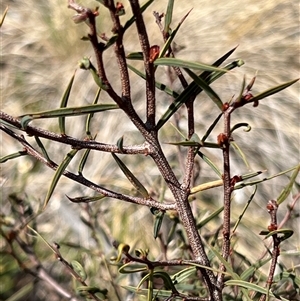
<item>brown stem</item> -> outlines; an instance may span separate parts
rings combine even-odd
[[[146,108],[146,113],[147,119],[146,126],[150,131],[154,129],[155,125],[156,104],[155,101],[155,78],[154,71],[155,71],[154,67],[153,62],[150,61],[150,46],[148,37],[145,25],[138,0],[130,0],[131,7],[133,13],[136,18],[136,24],[141,47],[142,49],[144,60],[144,65],[146,76],[146,97],[147,101]]]
[[[120,74],[121,80],[122,92],[122,96],[126,98],[126,100],[130,101],[131,97],[130,90],[130,84],[128,71],[126,59],[124,46],[123,41],[123,37],[124,31],[122,26],[115,6],[114,1],[110,0],[106,4],[110,11],[111,18],[113,22],[114,25],[113,32],[118,35],[116,42],[114,47],[118,65],[119,65]]]
[[[88,180],[81,175],[76,175],[68,171],[64,171],[63,174],[64,176],[93,190],[108,197],[125,201],[131,203],[142,205],[150,207],[155,207],[162,210],[172,210],[176,209],[175,204],[168,204],[155,201],[150,197],[146,199],[147,198],[142,198],[130,196],[112,191],[102,187]],[[23,137],[18,135],[9,129],[3,126],[0,127],[12,137],[21,143],[27,152],[27,154],[32,156],[38,160],[52,169],[55,170],[57,169],[58,165],[52,161],[49,161],[45,158],[28,143]]]
[[[163,36],[164,42],[166,42],[167,41],[169,37],[169,33],[164,31],[164,28],[162,24],[161,23],[161,15],[157,12],[154,11],[153,14],[156,20],[156,22],[158,25]],[[183,87],[184,88],[185,88],[189,85],[188,84],[180,68],[175,66],[170,67],[175,71],[175,73],[179,79]],[[175,57],[175,54],[170,44],[168,51],[166,55],[168,57]]]
[[[288,206],[288,210],[284,217],[278,226],[278,229],[281,229],[290,218],[293,211],[294,211],[295,207],[295,206],[297,202],[300,198],[300,193],[298,193],[293,199],[292,203],[289,205]],[[262,260],[268,254],[268,250],[271,246],[272,242],[267,246],[267,250],[258,258],[258,262]],[[272,257],[277,255],[272,254]],[[274,240],[273,242],[273,248],[274,246]]]
[[[88,140],[89,141],[75,139],[68,136],[64,136],[56,134],[40,128],[35,127],[27,126],[25,130],[28,135],[41,137],[52,140],[60,142],[65,144],[69,144],[75,147],[81,148],[85,148],[99,150],[109,152],[129,154],[140,154],[149,155],[150,151],[149,147],[146,143],[140,146],[135,146],[125,147],[125,145],[121,151],[116,145],[111,145]],[[131,102],[123,102],[125,107],[123,109],[132,122],[141,133],[143,136],[148,135],[148,131],[142,121],[137,114],[132,105]],[[16,118],[7,114],[4,112],[0,111],[0,119],[4,120],[22,130],[21,122]]]
[[[94,49],[96,57],[99,76],[108,88],[107,92],[110,96],[126,113],[144,137],[148,144],[149,154],[154,161],[172,193],[174,197],[176,204],[160,204],[150,199],[135,198],[115,193],[95,185],[84,178],[65,171],[64,175],[105,195],[115,198],[145,205],[150,205],[157,208],[165,210],[173,208],[177,209],[179,216],[186,231],[189,243],[195,260],[200,264],[209,267],[210,263],[204,248],[204,245],[198,231],[190,205],[188,200],[190,181],[193,168],[193,149],[191,148],[188,155],[188,164],[184,184],[180,184],[162,150],[157,136],[157,132],[153,130],[155,126],[155,85],[154,68],[153,63],[149,61],[149,57],[150,47],[145,26],[140,9],[139,4],[137,0],[131,0],[130,2],[134,16],[136,17],[136,23],[139,35],[140,42],[144,56],[144,62],[146,74],[147,119],[146,125],[143,123],[132,106],[131,102],[127,101],[126,97],[119,97],[112,88],[107,79],[104,68],[102,55],[103,51],[98,43],[95,22],[95,15],[90,11],[83,11],[88,14],[91,32],[89,37]],[[217,286],[216,279],[213,272],[204,268],[199,268],[197,272],[201,272],[207,287],[210,300],[215,301],[222,300],[221,291]],[[27,152],[43,162],[53,169],[57,167],[55,163],[48,161],[34,149],[23,139],[22,142]],[[189,137],[194,132],[193,117],[193,111],[192,106],[189,106],[190,123],[189,124]],[[106,1],[107,6],[110,1]]]
[[[163,153],[160,146],[158,142],[148,141],[156,150],[152,152],[151,156],[155,162],[172,193],[175,199],[178,213],[187,234],[188,240],[192,250],[194,258],[198,263],[205,266],[210,267],[210,263],[204,248],[204,245],[198,231],[191,208],[190,204],[188,200],[189,193],[188,189],[184,189],[179,183],[175,175]],[[202,275],[209,291],[209,295],[210,295],[213,301],[218,301],[222,299],[220,290],[217,285],[216,279],[212,271],[201,268],[198,268]]]
[[[99,44],[98,39],[95,19],[97,18],[98,12],[94,12],[90,9],[79,5],[73,0],[69,0],[68,7],[76,11],[80,15],[85,18],[90,29],[89,38],[91,43],[94,50],[97,63],[97,69],[99,77],[106,87],[106,91],[113,100],[122,108],[123,104],[122,98],[118,96],[116,92],[114,91],[107,78],[104,66],[103,59],[103,45]]]
[[[222,254],[223,258],[227,261],[229,256],[230,250],[230,231],[231,209],[231,195],[234,187],[231,185],[230,164],[230,142],[231,138],[230,127],[230,120],[231,114],[234,110],[233,106],[228,108],[224,113],[224,133],[221,133],[218,137],[218,144],[222,147],[223,157],[223,183],[224,197],[223,204],[224,202],[223,223],[223,237]],[[222,288],[224,281],[224,273],[220,273],[218,277],[218,283]],[[220,264],[220,270],[225,272],[226,270],[224,264]]]
[[[123,146],[122,151],[118,146],[114,144],[108,144],[97,142],[93,140],[76,139],[70,136],[65,136],[48,131],[41,128],[36,127],[28,125],[25,130],[22,129],[21,122],[16,118],[1,111],[0,114],[0,119],[7,122],[12,125],[25,132],[30,136],[36,136],[50,140],[59,142],[65,144],[70,145],[75,148],[89,149],[106,152],[113,153],[132,154],[140,154],[149,155],[150,150],[147,143],[141,145],[127,146]],[[5,131],[5,127],[1,125],[1,129]]]
[[[273,234],[275,235],[272,235],[273,243],[272,259],[271,263],[266,287],[268,291],[273,283],[273,279],[276,267],[280,253],[280,248],[279,248],[281,241],[277,234]],[[277,229],[278,229],[277,220],[277,215],[278,205],[276,201],[271,199],[268,203],[267,208],[271,218],[271,223],[269,227],[271,232]],[[259,301],[265,301],[268,294],[264,294],[260,297]]]

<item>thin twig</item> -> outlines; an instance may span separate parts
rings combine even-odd
[[[144,65],[146,77],[146,97],[147,101],[146,108],[146,113],[147,119],[146,126],[150,131],[154,129],[155,125],[156,110],[155,95],[156,88],[155,85],[154,67],[153,62],[150,61],[150,46],[148,37],[145,25],[138,0],[130,0],[131,7],[133,13],[136,18],[136,24],[138,32],[140,43],[142,49],[144,60]]]
[[[159,144],[155,145],[156,150],[151,156],[154,160],[166,182],[173,194],[175,199],[179,216],[184,226],[188,239],[190,245],[193,253],[194,259],[198,261],[199,264],[209,267],[210,263],[204,248],[204,245],[198,231],[188,198],[189,194],[187,190],[183,190],[162,151]],[[209,295],[211,296],[212,300],[217,301],[221,300],[221,292],[217,285],[216,279],[213,273],[209,270],[199,268],[209,291]]]
[[[278,258],[280,254],[280,250],[279,246],[281,241],[277,234],[274,234],[273,236],[272,234],[273,244],[272,259],[269,271],[269,273],[267,281],[267,290],[269,291],[270,288],[273,282],[273,279],[278,259]],[[267,208],[271,218],[271,222],[268,228],[272,231],[276,230],[278,229],[277,220],[277,215],[278,205],[276,201],[274,200],[269,200],[267,206]],[[262,294],[259,300],[260,301],[265,301],[267,296],[267,294]]]
[[[297,194],[297,195],[293,197],[293,199],[292,203],[288,205],[288,210],[285,215],[284,217],[278,226],[278,229],[280,229],[285,225],[288,220],[290,220],[290,217],[295,208],[295,206],[297,202],[300,198],[300,193]],[[263,254],[259,257],[257,261],[259,262],[263,260],[264,257],[269,253],[268,249],[269,250],[272,244],[272,242],[269,242],[271,243],[267,246],[266,247],[267,250],[263,252]]]
[[[181,166],[184,166],[183,170],[185,170],[185,174],[183,183],[186,188],[189,189],[192,176],[193,172],[194,158],[193,154],[194,150],[193,148],[189,148],[185,165],[180,155],[179,159],[181,163]],[[191,96],[190,100],[186,103],[188,119],[188,140],[194,133],[194,104],[195,96]],[[179,67],[173,67],[168,67],[168,73],[171,81],[172,81],[171,76],[172,72],[171,71],[172,68],[174,70],[182,85],[185,89],[188,85],[188,84]],[[154,11],[153,14],[159,27],[163,37],[164,42],[166,43],[169,37],[169,32],[165,32],[164,28],[161,22],[162,17],[159,13]],[[171,56],[172,57],[176,57],[170,44],[168,51],[166,55],[167,57]],[[179,126],[179,119],[177,113],[175,115],[177,126]],[[179,153],[182,154],[181,150],[179,145]]]
[[[151,151],[147,143],[139,145],[127,146],[123,146],[121,150],[117,145],[113,144],[107,144],[98,142],[93,140],[79,139],[74,138],[70,136],[64,136],[38,127],[27,125],[26,129],[22,129],[20,120],[16,118],[1,111],[0,114],[0,119],[25,132],[30,136],[36,136],[50,140],[59,142],[65,144],[70,145],[75,148],[85,149],[89,149],[106,152],[113,153],[132,154],[140,154],[149,155],[150,151]],[[2,125],[0,125],[1,129],[5,131],[5,127]]]
[[[97,63],[97,68],[98,74],[101,80],[106,87],[106,91],[113,100],[122,108],[123,106],[123,102],[121,97],[117,95],[113,88],[108,80],[105,70],[103,60],[103,45],[98,43],[98,38],[95,19],[99,15],[98,11],[94,11],[94,12],[90,9],[79,5],[73,0],[69,0],[68,7],[76,11],[81,18],[85,18],[85,20],[90,29],[90,32],[88,36],[94,50]]]
[[[164,29],[163,25],[161,23],[161,19],[162,17],[158,12],[154,11],[153,14],[160,29],[163,36],[164,42],[166,43],[170,35],[169,36],[169,32],[165,32]],[[180,68],[176,66],[175,66],[170,67],[174,70],[176,75],[179,79],[183,87],[184,88],[185,88],[189,85],[188,84]],[[168,51],[166,55],[168,57],[175,57],[175,54],[170,44]]]
[[[231,196],[234,186],[231,182],[230,167],[230,146],[231,134],[230,130],[231,118],[230,120],[231,114],[235,109],[230,105],[224,113],[224,133],[221,133],[218,137],[218,143],[222,149],[223,155],[223,183],[224,197],[223,204],[224,202],[223,223],[223,238],[222,253],[222,257],[227,261],[229,256],[230,250],[230,232],[231,210]],[[222,272],[218,277],[218,283],[222,288],[224,280],[224,275]],[[226,271],[224,264],[220,264],[220,271]]]
[[[101,80],[106,87],[106,91],[109,95],[127,115],[140,132],[145,136],[149,131],[149,126],[145,126],[133,107],[128,95],[130,95],[130,89],[127,87],[123,87],[124,95],[121,97],[116,93],[109,82],[104,68],[103,57],[104,45],[98,43],[98,39],[95,19],[99,12],[92,12],[90,9],[79,6],[74,0],[69,0],[69,8],[70,8],[76,11],[80,14],[84,14],[88,20],[87,24],[90,28],[89,38],[95,53],[97,64],[98,74]],[[148,59],[145,63],[148,71],[147,84],[147,109],[150,120],[150,130],[155,126],[155,90],[154,69],[153,64],[149,62],[149,50],[147,50]],[[125,66],[126,62],[124,61],[125,57],[123,51],[125,50],[118,50],[118,54],[121,51],[119,57],[122,70]],[[129,78],[127,73],[120,76],[122,84],[129,83]],[[138,10],[142,23],[143,22],[139,8]],[[107,7],[109,5],[108,0],[105,3]],[[121,40],[118,41],[120,47]],[[150,49],[149,44],[147,49]],[[122,30],[120,26],[120,32]],[[121,39],[121,37],[117,38]]]
[[[130,196],[112,191],[98,185],[88,180],[81,175],[76,175],[68,171],[64,171],[63,175],[70,179],[87,187],[99,193],[111,198],[125,201],[131,203],[142,205],[150,207],[155,207],[162,210],[172,210],[176,209],[176,204],[168,204],[155,201],[150,197],[146,199],[147,198],[142,198]],[[4,126],[0,126],[5,129],[5,132],[15,139],[19,141],[23,146],[27,153],[35,158],[39,161],[51,168],[51,169],[56,170],[58,166],[55,162],[49,161],[45,158],[28,143],[23,137],[18,135]]]
[[[105,3],[110,11],[111,18],[113,22],[114,26],[113,31],[117,35],[117,39],[115,43],[115,47],[114,47],[117,60],[119,66],[121,81],[122,91],[122,95],[127,101],[131,101],[130,88],[130,83],[127,65],[124,46],[123,42],[123,38],[124,30],[120,22],[120,19],[117,13],[116,7],[115,6],[114,1],[110,0]]]

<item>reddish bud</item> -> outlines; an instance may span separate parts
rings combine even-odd
[[[124,9],[124,7],[122,3],[118,2],[116,4],[116,8],[117,10],[122,9]]]
[[[269,212],[274,210],[274,206],[270,203],[268,203],[266,207],[268,211]]]
[[[278,205],[276,201],[274,200],[269,200],[267,205],[266,207],[269,213],[272,211],[276,210],[278,207]]]
[[[117,2],[116,5],[116,15],[120,16],[125,14],[125,10],[123,4],[119,2]]]
[[[242,181],[242,177],[238,175],[235,175],[232,179],[231,177],[230,186],[232,187],[238,182]]]
[[[229,107],[229,103],[227,102],[226,101],[223,105],[222,110],[223,112],[227,110]]]
[[[94,16],[99,16],[99,11],[97,10],[96,9],[93,13]]]
[[[228,144],[228,136],[224,133],[220,133],[217,137],[217,142],[219,146],[224,147]]]
[[[276,230],[277,230],[277,225],[273,223],[272,223],[268,226],[268,230],[271,232],[272,232]]]
[[[160,51],[160,47],[157,45],[153,45],[155,46],[151,46],[149,56],[149,62],[152,63],[155,61],[158,56]]]
[[[248,101],[252,99],[253,97],[252,93],[249,93],[249,92],[243,96],[244,101],[248,102]]]

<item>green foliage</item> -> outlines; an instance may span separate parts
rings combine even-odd
[[[29,109],[22,108],[18,118],[13,117],[10,112],[1,112],[1,129],[5,137],[21,150],[6,150],[0,162],[11,169],[5,176],[11,183],[3,197],[1,210],[2,270],[1,282],[6,284],[2,293],[5,300],[43,300],[42,291],[49,292],[48,299],[65,298],[75,300],[156,300],[296,300],[300,292],[299,254],[293,241],[299,216],[295,205],[299,199],[299,162],[283,162],[284,168],[259,178],[264,171],[262,167],[254,169],[250,167],[257,159],[240,141],[253,127],[246,119],[247,113],[255,114],[267,97],[274,95],[297,83],[298,79],[282,81],[271,86],[266,84],[253,92],[260,75],[256,76],[247,84],[244,76],[234,96],[219,92],[215,83],[221,82],[245,62],[241,58],[226,62],[236,50],[236,46],[217,59],[213,53],[207,53],[215,62],[211,65],[197,60],[177,58],[175,39],[179,39],[181,31],[189,20],[190,11],[178,22],[174,22],[176,2],[172,0],[165,4],[165,14],[153,13],[162,35],[162,47],[150,44],[147,32],[154,24],[143,21],[152,1],[140,6],[137,0],[129,1],[131,9],[118,2],[100,0],[101,6],[93,9],[69,0],[69,8],[76,12],[72,21],[90,31],[81,39],[90,43],[94,52],[92,57],[84,55],[79,62],[80,70],[74,73],[64,87],[60,103],[55,102],[50,109],[43,103]],[[41,164],[35,165],[20,179],[14,169],[15,161],[24,162],[28,159]],[[282,189],[263,196],[259,188],[278,178],[283,179]],[[141,45],[127,46],[126,34],[131,33],[135,24]],[[113,29],[112,37],[107,37],[98,21],[99,13]],[[11,190],[20,182],[23,188],[36,186],[36,194]],[[261,139],[246,138],[248,144],[260,148]],[[5,9],[0,25],[5,26],[9,13]],[[256,214],[265,218],[264,223],[257,224]],[[144,97],[139,94],[140,86],[145,84]],[[85,98],[78,97],[79,90],[86,90]],[[242,201],[234,194],[243,191]],[[54,170],[54,175],[46,173],[47,168]],[[196,128],[203,118],[202,129]],[[46,184],[38,181],[44,177],[45,172]],[[287,209],[282,206],[283,202],[289,202]],[[105,55],[111,55],[107,65]],[[130,59],[138,64],[129,65]],[[205,118],[198,117],[202,110]],[[90,79],[93,84],[86,86]],[[258,207],[256,199],[261,201]]]

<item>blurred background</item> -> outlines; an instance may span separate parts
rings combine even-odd
[[[248,83],[257,74],[253,91],[254,95],[274,86],[299,77],[300,63],[299,1],[273,0],[210,1],[196,0],[187,1],[177,0],[175,4],[172,26],[174,29],[188,11],[192,10],[180,29],[175,40],[176,57],[210,64],[237,45],[237,49],[229,60],[240,59],[245,60],[245,65],[230,72],[217,81],[212,86],[224,102],[239,94],[244,75]],[[87,34],[88,28],[84,23],[76,24],[71,20],[75,12],[67,8],[67,0],[35,1],[3,0],[1,4],[1,14],[8,5],[8,14],[0,31],[1,39],[1,110],[14,116],[27,113],[57,108],[63,93],[81,58],[87,56],[94,62],[93,52],[88,42],[80,41],[81,37]],[[299,164],[300,158],[300,104],[299,99],[300,85],[298,83],[285,90],[260,102],[257,108],[249,106],[237,111],[233,118],[233,124],[246,121],[252,127],[250,132],[236,131],[234,135],[235,141],[245,154],[249,164],[246,164],[234,150],[232,156],[232,174],[241,174],[264,169],[263,177],[271,176]],[[89,207],[101,221],[98,234],[102,243],[102,251],[107,258],[115,253],[110,243],[112,239],[128,242],[133,247],[150,247],[153,258],[160,258],[160,244],[153,239],[152,228],[153,218],[148,209],[105,199]],[[68,243],[91,250],[96,244],[91,237],[91,231],[82,220],[86,208],[69,202],[65,195],[72,197],[85,195],[92,196],[93,192],[62,178],[49,204],[49,209],[38,218],[39,232],[50,242]],[[4,213],[8,215],[12,212],[8,197],[13,193],[26,200],[36,210],[43,201],[54,172],[29,158],[22,158],[2,164],[1,181],[1,201]],[[289,180],[288,176],[284,175],[261,184],[237,234],[239,238],[238,250],[254,261],[265,249],[263,242],[257,234],[268,226],[269,217],[265,207],[269,199],[276,199]],[[122,113],[114,111],[94,116],[91,134],[97,134],[97,141],[114,144],[123,135],[125,145],[142,143],[143,139]],[[108,188],[129,194],[134,193],[126,178],[121,174],[110,154],[91,152],[84,174],[91,180]],[[138,157],[121,157],[158,200],[164,187],[157,170],[150,159]],[[88,72],[77,70],[68,106],[78,106],[91,104],[98,89]],[[197,133],[201,138],[218,113],[218,109],[202,92],[196,100]],[[218,208],[222,202],[222,189],[218,188],[197,195],[193,208],[199,221]],[[153,11],[166,12],[167,1],[155,1],[144,14],[151,45],[163,46],[162,36],[153,16]],[[144,117],[144,82],[131,72],[132,100],[139,113]],[[10,275],[19,275],[15,264],[9,263],[3,267],[6,286],[1,288],[5,298],[23,284],[19,281],[13,281]],[[112,51],[106,51],[105,56],[106,71],[113,87],[120,93],[119,73]],[[85,117],[67,118],[67,134],[79,138],[85,138]],[[236,220],[253,190],[252,186],[235,193],[233,219]],[[64,250],[68,259],[77,258],[84,260],[91,273],[98,274],[94,266],[95,262],[76,248],[66,246]],[[178,148],[164,145],[164,149],[178,177],[182,177],[182,170],[178,160],[185,152],[178,153]],[[49,155],[58,164],[71,149],[51,142],[43,141],[49,149]],[[133,25],[125,35],[125,53],[140,51],[136,30]],[[182,139],[172,125],[172,119],[161,131],[161,142],[174,142]],[[204,162],[199,160],[200,175],[195,185],[219,179]],[[100,15],[97,20],[99,32],[110,36],[112,26],[107,14],[100,4]],[[20,146],[3,133],[1,139],[1,156],[21,150]],[[179,93],[182,89],[176,81],[171,82],[165,68],[158,68],[157,78]],[[56,275],[61,275],[61,267],[53,266],[51,252],[41,243],[40,254]],[[42,119],[31,123],[58,133],[58,120]],[[157,93],[159,119],[172,100],[163,93]],[[289,250],[299,249],[299,231],[282,248]],[[205,151],[205,154],[221,168],[221,155],[219,151]],[[221,218],[209,224],[201,231],[208,236],[221,224]],[[183,109],[180,113],[180,126],[185,135],[186,114]],[[221,122],[208,140],[214,143],[222,127]],[[127,14],[120,19],[125,23],[131,14],[128,2],[123,2]],[[36,288],[34,300],[44,300],[43,290]],[[97,6],[99,2],[82,0],[80,4],[93,8]],[[283,262],[288,265],[295,261],[294,257],[283,256]],[[100,103],[112,103],[103,92],[100,97]],[[177,257],[179,251],[173,246],[168,258]],[[163,229],[167,234],[171,221],[165,218]],[[291,220],[285,227],[296,229],[297,220]],[[80,156],[69,167],[76,172]],[[130,62],[134,66],[142,70],[141,62]],[[286,206],[280,208],[281,218],[286,212]],[[171,200],[171,194],[166,190],[165,199]],[[29,136],[27,141],[34,142]],[[253,229],[253,222],[257,228]]]

